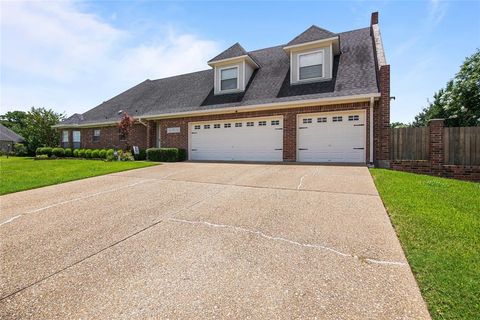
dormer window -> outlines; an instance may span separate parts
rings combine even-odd
[[[238,67],[233,67],[229,68],[226,68],[220,69],[221,85],[221,91],[234,90],[238,89],[239,88],[238,75]]]
[[[232,46],[208,62],[208,63],[214,70],[214,94],[232,94],[245,91],[254,72],[259,66],[247,52],[237,43]]]
[[[299,81],[308,80],[312,80],[322,78],[324,77],[323,73],[324,59],[324,50],[319,50],[312,52],[298,54],[298,66],[299,70],[298,71]]]
[[[328,81],[334,78],[334,57],[340,55],[340,36],[329,31],[315,26],[313,26],[308,29],[296,37],[283,48],[290,57],[290,84],[294,85],[312,82]]]

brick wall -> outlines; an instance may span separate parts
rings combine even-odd
[[[63,129],[59,130],[61,139],[64,130],[69,130],[69,141],[68,146],[73,148],[73,131],[81,131],[81,148],[97,149],[98,148],[116,148],[125,149],[127,142],[125,141],[121,141],[118,132],[118,128],[115,126],[110,126],[106,127],[87,128],[73,129]],[[147,148],[147,128],[141,124],[135,124],[129,138],[129,145],[131,146],[135,145],[141,148]],[[99,141],[93,141],[93,131],[96,129],[100,129],[100,137]]]
[[[400,160],[390,161],[390,168],[396,170],[414,173],[425,174],[472,181],[480,181],[480,166],[462,165],[444,165],[444,119],[432,119],[429,124],[429,160]]]
[[[353,103],[308,107],[287,109],[249,112],[244,112],[216,115],[201,116],[159,120],[161,133],[160,132],[162,147],[173,147],[177,148],[188,149],[188,122],[205,121],[220,120],[269,116],[283,116],[284,121],[283,140],[283,161],[292,162],[296,161],[296,135],[297,131],[296,124],[297,114],[320,112],[357,110],[366,110],[366,154],[367,162],[370,162],[369,155],[370,142],[369,135],[370,130],[369,115],[369,102],[363,102],[359,103]],[[180,133],[171,133],[167,134],[167,127],[180,127]],[[154,147],[154,144],[149,145]]]

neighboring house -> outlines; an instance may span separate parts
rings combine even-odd
[[[334,33],[313,25],[286,44],[248,52],[237,43],[209,61],[211,69],[162,79],[145,81],[81,115],[76,114],[55,127],[61,129],[63,146],[89,148],[122,147],[126,144],[119,135],[117,124],[123,111],[127,112],[137,120],[129,144],[142,147],[172,147],[188,149],[189,160],[287,161],[314,162],[381,163],[388,159],[390,100],[390,69],[385,60],[378,23],[378,13],[374,12],[369,27],[340,33]]]
[[[15,143],[20,143],[24,141],[25,139],[10,129],[1,124],[0,125],[0,150],[3,152],[8,152],[13,150],[13,147]]]

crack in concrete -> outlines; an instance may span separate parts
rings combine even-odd
[[[288,243],[297,246],[328,251],[340,256],[345,257],[349,257],[359,261],[363,261],[368,262],[375,264],[386,265],[390,265],[407,266],[408,264],[403,262],[382,260],[370,258],[360,257],[356,255],[351,254],[342,252],[333,248],[317,244],[303,243],[277,236],[273,236],[266,234],[262,231],[249,229],[244,227],[222,224],[217,224],[206,221],[196,220],[189,220],[174,218],[168,218],[169,221],[194,225],[204,225],[209,227],[216,228],[230,229],[235,231],[247,233],[256,235],[263,238],[274,241],[278,241]]]

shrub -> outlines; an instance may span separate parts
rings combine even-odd
[[[106,158],[107,150],[103,149],[102,149],[100,150],[99,151],[99,158],[105,159]]]
[[[64,149],[65,157],[72,157],[73,153],[72,154],[72,149],[70,148],[66,148]]]
[[[38,160],[47,160],[49,159],[48,155],[44,154],[38,154],[40,155],[35,155],[37,156],[33,159]],[[39,149],[38,147],[37,149]]]
[[[90,149],[86,149],[85,152],[85,158],[92,158],[92,150]]]
[[[92,149],[91,157],[94,158],[99,158],[99,150],[97,149],[93,150]]]
[[[27,156],[28,152],[28,150],[26,146],[21,143],[15,143],[13,147],[14,154],[17,156]]]
[[[115,160],[114,153],[114,149],[108,149],[106,153],[106,159],[107,161],[111,161]]]
[[[132,149],[132,153],[133,155],[135,160],[139,161],[140,160],[146,160],[146,150],[144,149],[139,149],[139,154],[134,154]]]
[[[134,161],[134,157],[132,156],[131,152],[127,151],[125,152],[121,151],[123,152],[119,152],[119,160],[122,161]]]
[[[183,161],[185,157],[186,151],[182,150],[183,149],[171,148],[151,148],[146,150],[147,158],[147,160],[152,161],[168,162],[172,162]]]
[[[49,158],[52,154],[52,148],[48,147],[41,147],[36,149],[36,155],[47,155]]]
[[[85,158],[85,149],[79,149],[78,152],[78,157],[83,158]]]
[[[57,157],[63,157],[65,154],[65,152],[63,148],[53,148],[52,150],[52,154],[56,156]]]
[[[73,156],[75,157],[79,157],[79,150],[78,149],[74,149],[73,152]]]

